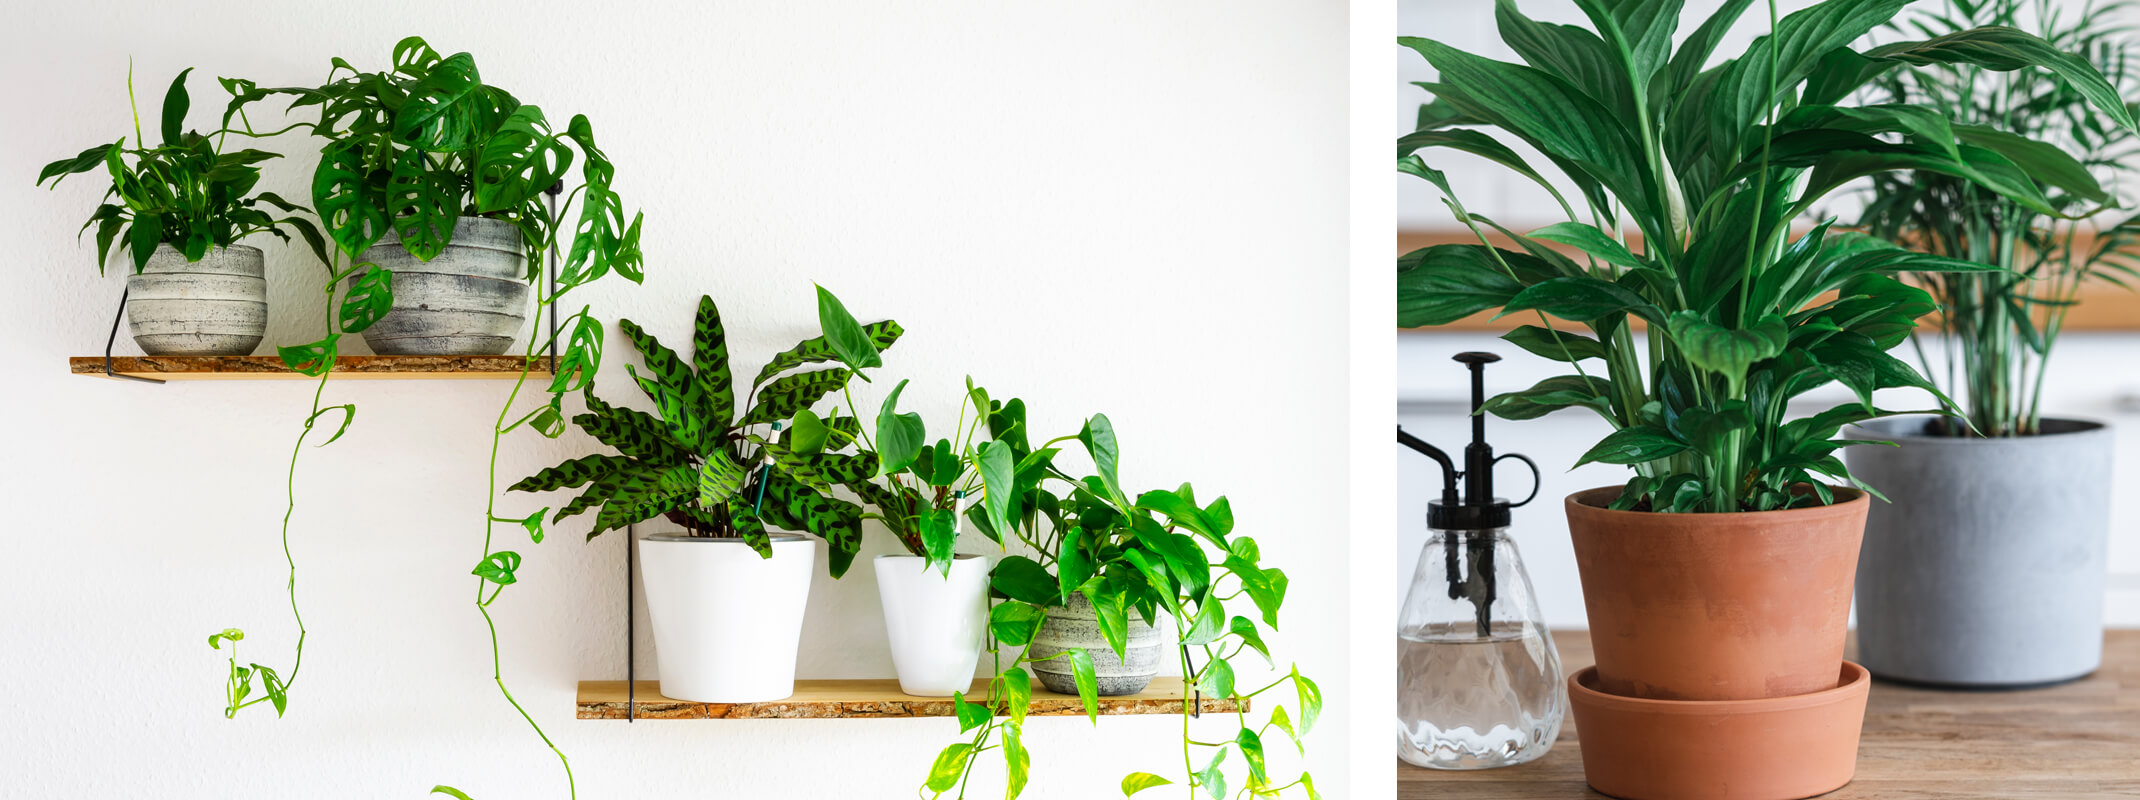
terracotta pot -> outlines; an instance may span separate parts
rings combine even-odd
[[[1840,672],[1830,671],[1825,691],[1770,699],[1725,701],[1666,701],[1620,697],[1600,691],[1596,668],[1587,668],[1570,677],[1568,686],[1586,780],[1597,791],[1625,800],[1797,800],[1833,791],[1852,780],[1871,676],[1861,665],[1843,661]]]
[[[1673,514],[1608,510],[1620,487],[1608,487],[1572,494],[1565,502],[1595,651],[1600,690],[1630,698],[1719,701],[1804,695],[1834,688],[1843,649],[1854,578],[1870,500],[1860,491],[1837,488],[1835,505],[1767,512]]]

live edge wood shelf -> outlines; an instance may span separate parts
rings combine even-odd
[[[654,720],[890,718],[954,716],[954,701],[950,698],[921,698],[902,694],[895,679],[866,680],[797,680],[793,696],[781,700],[753,703],[707,703],[673,700],[660,695],[657,681],[638,681],[636,718]],[[1159,677],[1144,691],[1133,695],[1098,698],[1098,713],[1105,715],[1175,715],[1185,710],[1184,685],[1181,678]],[[577,718],[585,720],[627,720],[626,681],[583,681],[578,684]],[[1053,693],[1035,684],[1029,714],[1036,716],[1074,716],[1086,713],[1079,696]],[[1200,704],[1201,713],[1247,712],[1249,703],[1205,697]],[[967,694],[978,702],[986,696],[986,681],[977,681]]]
[[[2140,630],[2114,630],[2107,633],[2103,667],[2088,678],[2058,686],[2024,691],[1939,691],[1876,681],[1871,688],[1854,781],[1820,800],[1939,800],[1966,798],[2086,800],[2140,797]],[[1580,753],[1581,739],[1570,715],[1554,748],[1538,760],[1514,767],[1468,772],[1435,771],[1398,763],[1398,799],[1530,800],[1548,798],[1604,798],[1584,783]],[[1557,630],[1553,635],[1565,670],[1571,673],[1595,662],[1586,632]]]
[[[389,379],[476,380],[514,379],[521,375],[523,356],[373,356],[339,356],[332,379],[381,380]],[[115,373],[162,380],[314,380],[289,369],[278,356],[115,356],[110,360]],[[70,357],[70,372],[79,375],[105,378],[105,360],[103,356]],[[550,361],[546,355],[529,358],[530,376],[550,377]]]

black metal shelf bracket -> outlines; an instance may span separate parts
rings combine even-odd
[[[636,722],[636,686],[635,623],[633,592],[636,579],[636,547],[637,541],[635,525],[628,524],[625,530],[627,574],[624,593],[627,636],[625,648],[627,656],[627,722]]]
[[[118,310],[114,317],[104,354],[104,373],[105,377],[157,385],[165,384],[165,380],[142,377],[114,372],[112,362],[112,352],[121,319],[124,317],[129,289],[123,287]]]

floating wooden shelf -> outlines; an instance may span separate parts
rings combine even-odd
[[[521,374],[523,356],[340,356],[332,379],[383,380],[387,379],[476,380],[515,379]],[[164,380],[312,380],[307,376],[289,370],[278,356],[116,356],[111,359],[115,373]],[[103,356],[70,357],[70,372],[80,375],[105,378]],[[532,357],[531,376],[550,376],[550,362],[547,356]]]
[[[637,681],[637,719],[798,719],[946,717],[955,715],[952,698],[921,698],[902,694],[895,679],[868,680],[797,680],[794,695],[782,700],[752,703],[707,703],[673,700],[660,695],[658,681]],[[1159,677],[1144,691],[1133,695],[1097,698],[1100,715],[1174,715],[1185,710],[1184,685],[1181,678]],[[626,681],[583,681],[578,684],[577,713],[578,719],[627,720]],[[1035,684],[1029,714],[1036,716],[1074,716],[1086,713],[1079,696],[1053,693]],[[1247,712],[1248,702],[1205,697],[1199,706],[1203,713]],[[977,681],[967,695],[979,701],[986,696],[986,681]]]

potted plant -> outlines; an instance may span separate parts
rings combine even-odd
[[[1618,797],[1795,798],[1827,792],[1850,780],[1867,679],[1840,657],[1867,500],[1839,459],[1841,426],[1892,415],[1871,403],[1877,389],[1934,387],[1889,351],[1933,308],[1930,297],[1891,274],[1994,269],[1819,225],[1794,236],[1790,224],[1837,188],[1857,178],[1905,169],[1952,175],[2039,213],[2059,213],[2026,173],[2076,192],[2073,158],[2018,135],[1975,135],[1922,105],[1856,105],[1847,100],[1863,83],[1900,68],[1929,63],[1972,63],[1994,71],[2044,67],[2064,77],[2115,125],[2132,125],[2122,103],[2094,68],[2017,29],[1981,28],[1859,52],[1848,47],[1906,3],[1830,0],[1781,18],[1769,3],[1769,30],[1740,57],[1709,65],[1716,46],[1751,2],[1734,0],[1673,45],[1678,14],[1658,3],[1579,3],[1593,29],[1536,23],[1505,0],[1496,9],[1503,38],[1529,65],[1492,61],[1429,39],[1401,39],[1439,71],[1416,132],[1399,139],[1399,170],[1430,180],[1480,244],[1432,246],[1398,260],[1399,324],[1436,326],[1486,309],[1537,313],[1540,321],[1503,337],[1536,355],[1571,364],[1574,373],[1490,400],[1487,410],[1517,420],[1576,405],[1594,410],[1614,429],[1577,461],[1629,465],[1627,485],[1576,493],[1566,502],[1598,664],[1569,678],[1589,783]],[[1445,178],[1420,156],[1441,147],[1484,156],[1550,188],[1551,183],[1489,130],[1520,139],[1542,153],[1578,188],[1590,222],[1562,199],[1569,220],[1523,236],[1466,211]],[[1804,418],[1788,412],[1788,401],[1832,382],[1851,390],[1857,401]],[[1493,247],[1480,226],[1498,229],[1519,249]],[[1557,326],[1549,317],[1589,328],[1590,337]],[[1631,320],[1647,323],[1647,341],[1637,341]]]
[[[1031,553],[1004,556],[991,574],[992,592],[1002,599],[988,614],[997,669],[984,698],[956,697],[954,705],[962,733],[972,737],[941,750],[923,785],[927,792],[964,796],[979,753],[1000,748],[1008,771],[1007,797],[1017,797],[1026,786],[1031,757],[1022,740],[1035,675],[1047,690],[1080,696],[1095,723],[1099,697],[1144,692],[1163,658],[1176,657],[1184,676],[1183,716],[1199,716],[1199,698],[1241,701],[1290,686],[1298,699],[1291,712],[1276,703],[1261,724],[1252,723],[1245,711],[1222,724],[1232,735],[1193,734],[1185,718],[1181,785],[1188,793],[1228,796],[1228,754],[1238,752],[1238,786],[1255,797],[1279,796],[1293,789],[1316,798],[1312,776],[1274,780],[1263,737],[1280,731],[1298,747],[1321,713],[1321,690],[1296,668],[1257,689],[1239,687],[1233,662],[1251,650],[1270,662],[1264,629],[1275,630],[1288,583],[1283,570],[1264,566],[1254,539],[1233,535],[1232,505],[1223,497],[1199,506],[1192,486],[1128,495],[1116,474],[1120,451],[1107,416],[1093,415],[1077,433],[1032,446],[1024,433],[1022,404],[988,402],[993,440],[979,470],[985,498],[966,516],[987,538]],[[1092,459],[1093,474],[1075,478],[1054,462],[1060,445],[1076,441]],[[1157,773],[1139,771],[1120,782],[1125,796],[1177,781]],[[1245,595],[1256,612],[1230,615],[1225,604]],[[1178,634],[1175,654],[1168,654],[1163,629],[1168,619]]]
[[[319,248],[320,234],[310,221],[296,216],[274,216],[304,210],[271,192],[254,192],[260,177],[258,163],[281,156],[254,149],[224,151],[225,135],[183,130],[191,99],[186,87],[190,67],[173,79],[162,105],[159,145],[147,145],[137,106],[133,148],[122,137],[43,167],[36,183],[42,187],[48,179],[54,189],[69,175],[104,170],[112,180],[103,200],[81,230],[96,227],[100,275],[116,242],[134,267],[127,277],[125,305],[132,337],[147,355],[249,355],[263,339],[268,316],[263,251],[239,242],[262,231],[289,241],[285,228],[297,231]],[[134,95],[131,71],[126,84],[131,105]]]
[[[2129,206],[2100,188],[2128,175],[2133,132],[2095,114],[2081,88],[2053,75],[2022,70],[1990,83],[1974,71],[1936,65],[1882,76],[1870,85],[1874,99],[1931,106],[1956,129],[1990,137],[2001,130],[2048,142],[2082,157],[2064,192],[2047,192],[2058,214],[2046,214],[1934,172],[1877,176],[1861,225],[1890,241],[1994,267],[1999,271],[1927,275],[1922,282],[1942,309],[1933,349],[1916,348],[1925,373],[1961,404],[1961,416],[1882,420],[1850,433],[1854,438],[1896,441],[1901,448],[1856,448],[1848,458],[1852,470],[1881,487],[1895,503],[1872,510],[1857,577],[1858,657],[1875,674],[1888,679],[1967,686],[2023,686],[2072,680],[2095,671],[2101,662],[2113,436],[2103,422],[2043,416],[2041,388],[2066,314],[2089,278],[2140,277],[2129,260],[2140,243],[2140,220],[2100,222],[2111,205]],[[1910,29],[1943,36],[1974,25],[2033,26],[2055,49],[2087,59],[2121,85],[2130,77],[2128,28],[2101,11],[2060,20],[2021,0],[1947,4],[1911,18]],[[2030,170],[2040,184],[2053,180],[2049,171]]]
[[[894,667],[902,692],[913,696],[950,697],[971,689],[986,630],[991,563],[985,555],[956,552],[968,496],[983,498],[980,471],[1010,468],[1007,445],[994,437],[1023,436],[1022,402],[994,403],[970,380],[954,434],[929,445],[926,425],[919,414],[897,410],[906,382],[902,381],[885,397],[876,416],[876,433],[831,431],[833,438],[847,437],[876,463],[875,472],[844,484],[864,502],[866,519],[878,520],[906,552],[876,556],[873,562]],[[821,294],[821,314],[828,339],[869,343],[877,332],[858,326],[830,294]],[[815,425],[814,416],[797,416],[799,428]],[[862,416],[849,405],[853,419]]]
[[[562,132],[553,131],[542,110],[483,80],[470,53],[442,56],[418,36],[397,43],[390,71],[362,73],[337,58],[324,86],[264,89],[247,80],[228,83],[233,98],[225,118],[270,95],[290,95],[290,109],[318,107],[319,120],[298,124],[326,141],[313,180],[314,202],[334,243],[358,261],[391,270],[396,276],[393,311],[363,334],[377,354],[496,355],[509,349],[526,315],[529,285],[542,275],[539,255],[570,239],[559,280],[574,285],[615,267],[634,281],[641,215],[627,215],[612,185],[614,170],[595,142],[588,118],[576,114]],[[551,208],[545,195],[558,193],[576,160],[584,162],[583,180],[560,209]],[[577,219],[569,218],[571,203],[579,203]]]
[[[809,339],[774,357],[738,400],[719,311],[711,297],[701,297],[688,361],[627,319],[619,327],[645,360],[646,372],[627,368],[658,411],[652,414],[608,404],[590,391],[585,396],[589,412],[572,418],[575,425],[619,452],[570,459],[510,486],[513,491],[536,492],[583,486],[588,488],[552,516],[552,522],[593,510],[596,520],[588,538],[641,521],[662,517],[682,530],[648,536],[641,543],[649,611],[659,649],[662,692],[670,698],[709,702],[756,702],[792,695],[796,654],[817,546],[798,532],[819,536],[829,544],[829,573],[837,579],[851,563],[860,540],[861,508],[831,495],[832,487],[861,479],[877,470],[873,457],[835,452],[827,430],[858,431],[854,418],[819,419],[808,410],[876,360],[820,369],[801,369],[841,358],[825,336]],[[902,331],[889,321],[872,326],[872,354],[891,345]]]

